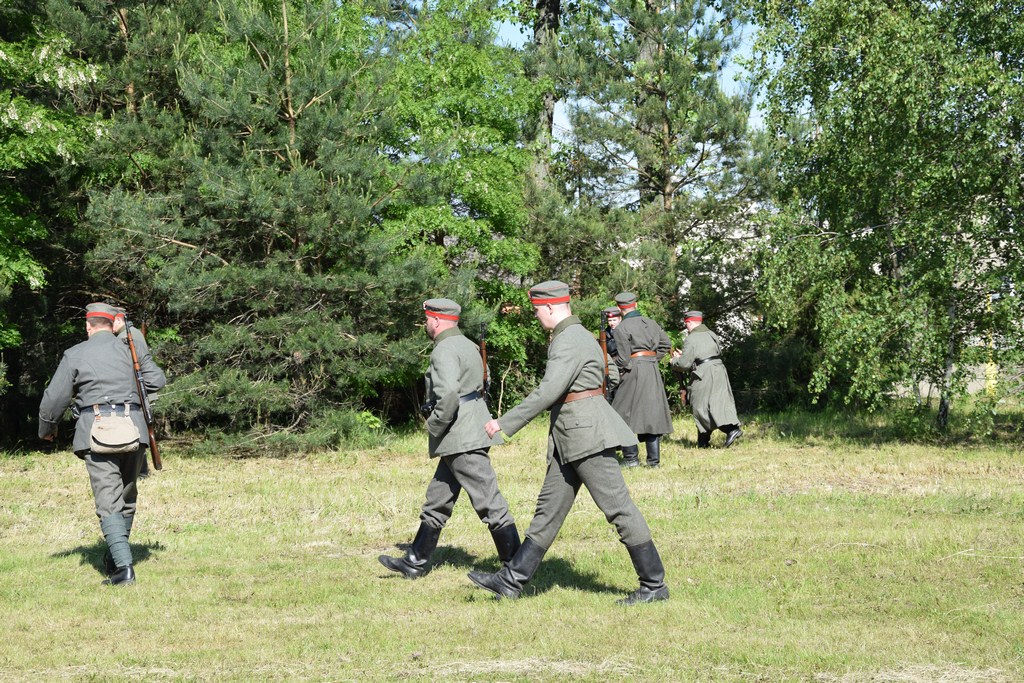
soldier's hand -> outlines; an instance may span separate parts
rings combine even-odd
[[[682,349],[673,349],[671,353],[672,357],[672,358],[676,358],[681,357],[682,353]]]
[[[41,437],[42,440],[48,442],[53,442],[55,438],[56,434],[52,433]]]
[[[489,438],[493,438],[497,433],[501,431],[501,427],[496,419],[492,419],[485,423],[484,428]]]

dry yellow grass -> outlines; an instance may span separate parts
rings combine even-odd
[[[675,437],[663,447],[663,469],[627,471],[626,478],[665,559],[673,599],[667,603],[624,610],[613,602],[635,587],[636,578],[615,533],[588,496],[583,493],[536,577],[519,602],[497,602],[468,582],[468,569],[497,567],[489,535],[464,499],[442,536],[435,569],[421,581],[404,581],[381,568],[375,558],[412,539],[424,489],[432,471],[420,434],[394,439],[385,448],[281,459],[183,458],[167,443],[164,471],[142,483],[141,509],[133,535],[140,583],[127,589],[101,589],[98,565],[103,549],[82,464],[70,454],[31,454],[0,458],[0,611],[4,616],[0,680],[591,681],[819,681],[825,683],[1018,681],[1024,677],[1024,460],[1012,445],[958,448],[781,436],[766,425],[746,425],[747,434],[733,449],[694,450],[692,425],[680,420]],[[492,454],[501,486],[522,528],[528,524],[543,475],[544,424],[538,423]]]

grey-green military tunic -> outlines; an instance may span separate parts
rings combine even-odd
[[[726,368],[720,358],[721,346],[719,338],[708,328],[702,324],[695,327],[689,332],[683,344],[681,355],[670,362],[673,370],[683,375],[689,386],[689,398],[693,414],[700,433],[710,433],[719,427],[739,424],[735,403]]]
[[[495,473],[488,455],[490,446],[501,443],[501,436],[489,439],[483,427],[492,417],[483,398],[483,368],[478,346],[464,335],[457,326],[440,332],[435,338],[426,379],[426,398],[435,405],[427,420],[429,455],[440,459],[427,491],[420,517],[421,521],[434,528],[442,528],[450,517],[461,490],[465,489],[478,516],[492,531],[515,523],[506,501],[499,490]]]
[[[550,409],[546,476],[538,498],[536,510],[526,536],[545,549],[550,547],[570,510],[581,485],[585,486],[610,523],[614,524],[623,543],[630,547],[651,541],[650,528],[631,499],[615,454],[616,449],[637,444],[636,435],[600,394],[566,403],[562,400],[567,394],[600,388],[604,367],[601,347],[576,316],[569,316],[554,328],[548,350],[548,360],[541,383],[521,403],[497,419],[505,435],[513,435],[543,411]]]
[[[612,404],[616,411],[636,434],[651,435],[670,434],[673,430],[664,384],[659,367],[659,362],[671,349],[671,342],[662,328],[654,321],[634,311],[625,315],[613,332],[617,350],[616,360],[620,373],[620,380],[615,392]],[[656,355],[631,357],[639,351],[651,351]]]
[[[39,412],[39,436],[44,437],[54,434],[63,413],[72,404],[76,422],[73,451],[85,461],[93,488],[97,515],[101,520],[114,513],[121,513],[128,517],[134,515],[136,504],[136,478],[149,441],[148,432],[141,409],[130,352],[126,344],[107,330],[97,330],[85,341],[67,350],[44,393]],[[129,412],[140,433],[140,450],[126,455],[95,455],[90,452],[90,433],[94,420],[94,404],[103,412],[123,412],[125,402],[129,407]],[[140,357],[140,368],[147,391],[157,391],[165,385],[167,378],[147,353],[144,359]]]

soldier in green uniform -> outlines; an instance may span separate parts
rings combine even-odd
[[[721,358],[721,345],[718,336],[704,325],[702,311],[691,310],[685,313],[684,324],[688,333],[681,350],[674,351],[671,366],[674,371],[684,376],[684,382],[689,384],[688,397],[698,429],[698,448],[709,448],[712,432],[717,428],[726,434],[725,447],[731,446],[742,434],[727,371]]]
[[[434,343],[426,378],[426,403],[423,408],[427,423],[429,456],[438,459],[436,470],[426,492],[426,499],[421,509],[419,529],[405,557],[379,556],[381,564],[409,579],[417,579],[429,571],[429,559],[437,545],[441,531],[449,519],[461,491],[465,489],[478,516],[489,528],[500,560],[508,563],[520,546],[520,538],[507,502],[499,491],[496,476],[488,456],[490,446],[502,442],[485,434],[484,425],[491,417],[483,396],[484,371],[478,346],[462,334],[458,326],[461,307],[451,299],[429,299],[423,304],[427,333]]]
[[[673,431],[664,384],[658,364],[671,349],[671,342],[662,328],[653,320],[640,314],[637,308],[637,296],[624,291],[614,297],[623,318],[614,331],[620,380],[612,404],[616,411],[645,445],[647,467],[660,466],[660,437]],[[630,468],[639,465],[638,447],[623,451],[623,465]]]
[[[110,576],[104,583],[116,586],[135,582],[132,553],[128,540],[137,507],[137,477],[148,446],[148,432],[141,409],[131,357],[127,346],[115,337],[113,332],[114,308],[101,302],[86,306],[86,326],[87,340],[67,350],[44,393],[39,412],[39,436],[45,440],[54,440],[59,419],[71,404],[77,423],[72,447],[77,456],[84,460],[94,495],[95,509],[109,550],[104,566]],[[129,414],[139,433],[139,446],[128,453],[105,455],[92,452],[90,434],[95,421],[115,414]],[[146,361],[139,364],[147,391],[157,391],[165,385],[167,378],[148,355]]]
[[[605,362],[598,342],[571,311],[568,285],[555,280],[535,285],[529,292],[536,316],[542,327],[551,334],[546,368],[540,384],[521,403],[485,426],[488,435],[513,435],[543,411],[550,410],[546,476],[538,498],[535,514],[519,551],[498,573],[469,572],[469,578],[476,584],[500,597],[517,599],[526,583],[532,578],[566,518],[581,486],[585,486],[610,523],[615,525],[622,543],[626,546],[640,581],[639,589],[618,602],[628,604],[666,600],[670,595],[664,580],[665,571],[645,519],[632,500],[615,456],[616,449],[638,443],[632,431],[605,400],[600,386]]]

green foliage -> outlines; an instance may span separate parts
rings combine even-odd
[[[773,324],[784,325],[803,320],[811,323],[822,350],[810,389],[818,394],[837,382],[846,384],[846,398],[880,406],[897,386],[928,380],[941,387],[944,402],[964,391],[967,369],[985,356],[1006,367],[1018,364],[1022,243],[1018,225],[1024,161],[1021,144],[1024,99],[1019,74],[1024,58],[1024,35],[1014,8],[996,4],[982,6],[912,2],[885,5],[869,2],[830,2],[758,4],[754,15],[764,28],[759,38],[770,125],[780,144],[783,210],[774,219],[761,261],[765,273],[758,285]]]
[[[0,179],[0,279],[0,349],[15,347],[22,342],[22,334],[17,323],[9,320],[6,311],[14,287],[20,285],[37,292],[46,282],[46,268],[33,253],[33,248],[47,237],[42,208],[32,199],[33,185],[46,181],[52,172],[47,165],[74,164],[86,149],[88,142],[101,132],[96,122],[57,105],[58,97],[81,89],[97,80],[97,68],[71,56],[69,40],[57,35],[44,35],[27,25],[26,17],[13,7],[0,14],[8,23],[0,32],[5,41],[0,46]]]
[[[175,380],[161,399],[161,410],[172,429],[217,428],[280,436],[280,443],[331,444],[351,433],[349,427],[321,428],[339,415],[373,413],[401,420],[415,404],[429,342],[420,330],[423,299],[443,293],[461,300],[469,324],[488,319],[509,289],[501,280],[481,282],[480,271],[509,277],[532,269],[536,252],[522,242],[521,173],[527,158],[517,146],[518,117],[530,106],[530,88],[515,74],[513,53],[494,47],[490,16],[480,4],[456,4],[421,13],[413,32],[379,22],[404,16],[368,3],[300,2],[276,6],[239,2],[222,4],[216,24],[176,45],[181,107],[172,112],[144,104],[131,116],[115,118],[114,137],[147,141],[130,164],[120,163],[111,148],[103,182],[94,188],[87,216],[98,243],[88,256],[94,270],[116,286],[111,298],[131,301],[153,324],[155,349]],[[261,444],[278,443],[278,437],[260,436]]]
[[[570,209],[553,220],[547,207],[537,212],[559,238],[544,242],[552,252],[550,261],[576,263],[569,271],[587,292],[596,279],[600,291],[634,290],[649,305],[647,312],[657,319],[678,321],[686,308],[699,307],[716,320],[752,301],[747,243],[754,235],[746,213],[750,201],[756,198],[756,185],[747,174],[751,150],[746,132],[751,100],[748,93],[726,93],[724,70],[738,47],[742,20],[734,3],[642,4],[613,1],[580,4],[565,20],[559,39],[557,83],[566,96],[571,130],[563,135],[552,171]]]

